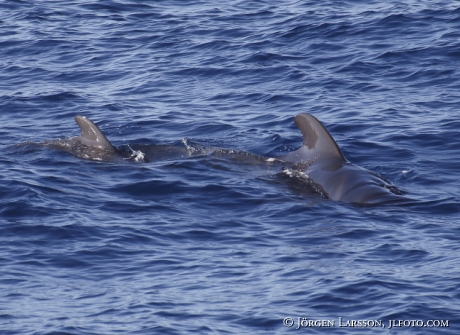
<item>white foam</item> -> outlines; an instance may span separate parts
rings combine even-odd
[[[134,151],[132,157],[133,157],[135,162],[143,162],[145,157],[145,154],[143,152],[139,151]]]
[[[128,144],[128,147],[131,151],[132,152],[130,157],[123,159],[127,159],[129,160],[131,159],[135,161],[136,162],[144,162],[145,156],[145,155],[142,151],[138,150],[133,150]]]
[[[283,172],[284,173],[289,176],[292,176],[293,174],[292,170],[288,169],[284,169]]]

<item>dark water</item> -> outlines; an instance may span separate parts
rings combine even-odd
[[[449,1],[116,1],[0,1],[0,193],[0,334],[292,334],[297,333],[372,334],[457,334],[460,330],[460,143],[460,2]],[[292,119],[298,112],[311,112],[327,126],[349,161],[383,175],[416,202],[410,205],[360,206],[328,201],[279,176],[279,166],[246,164],[228,158],[204,155],[181,159],[166,159],[148,163],[96,162],[76,158],[63,151],[14,144],[29,141],[37,142],[79,134],[72,117],[80,113],[94,120],[115,145],[181,145],[184,137],[202,145],[238,149],[266,156],[283,155],[299,146],[302,138]],[[389,320],[449,321],[449,327],[401,327],[389,329]],[[334,320],[336,329],[310,327],[296,330],[298,317],[313,320]],[[382,320],[384,327],[362,329],[338,326],[348,320]],[[282,325],[286,316],[295,319],[292,329]]]

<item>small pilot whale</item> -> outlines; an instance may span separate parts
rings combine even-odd
[[[88,160],[110,162],[119,162],[123,161],[138,162],[145,162],[162,160],[181,159],[207,153],[211,149],[203,148],[194,149],[190,147],[188,138],[184,140],[178,145],[135,144],[131,146],[125,145],[118,147],[113,146],[96,124],[86,117],[78,115],[74,119],[81,131],[80,136],[53,140],[40,143],[25,143],[28,144],[44,146],[70,153],[74,156]]]
[[[63,139],[58,139],[36,144],[50,147],[54,149],[62,150],[80,158],[99,161],[113,161],[122,160],[145,161],[141,152],[138,156],[135,151],[130,152],[119,150],[113,146],[99,128],[89,119],[83,116],[75,116],[75,120],[80,128],[81,132],[80,136]]]
[[[404,200],[397,189],[375,173],[357,166],[347,161],[337,144],[325,127],[313,116],[306,113],[296,115],[294,122],[301,132],[303,137],[303,144],[299,149],[284,156],[277,158],[289,162],[294,163],[299,166],[303,166],[304,172],[313,183],[331,200],[351,203],[366,204],[373,204],[389,202],[394,202]]]

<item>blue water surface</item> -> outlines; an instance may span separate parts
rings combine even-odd
[[[204,1],[80,0],[76,1],[8,0],[0,4],[0,333],[25,335],[162,334],[458,334],[460,330],[460,113],[460,3],[456,1],[332,1]],[[299,113],[310,112],[325,124],[349,161],[384,176],[399,188],[412,203],[376,206],[361,206],[328,200],[280,174],[282,167],[269,164],[249,164],[223,156],[201,155],[140,163],[85,160],[51,148],[20,144],[79,135],[74,115],[84,115],[96,122],[115,146],[156,145],[181,146],[184,138],[204,146],[237,149],[268,157],[280,156],[298,148],[303,140],[292,119]],[[382,327],[340,327],[339,320],[382,320]],[[334,320],[334,329],[319,326],[299,327],[298,320]],[[423,325],[390,327],[390,320],[419,320]],[[295,321],[291,328],[282,323],[288,316]]]

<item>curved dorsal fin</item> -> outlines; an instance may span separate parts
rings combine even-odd
[[[295,118],[295,123],[302,133],[303,137],[303,144],[301,148],[282,157],[286,161],[290,162],[311,161],[318,159],[334,159],[342,161],[346,161],[340,149],[335,141],[323,125],[313,116],[307,113],[297,114]]]
[[[115,149],[102,132],[92,121],[87,118],[83,116],[79,116],[75,116],[75,120],[81,130],[81,134],[79,140],[84,144],[91,147],[95,147],[106,150],[115,151]]]

